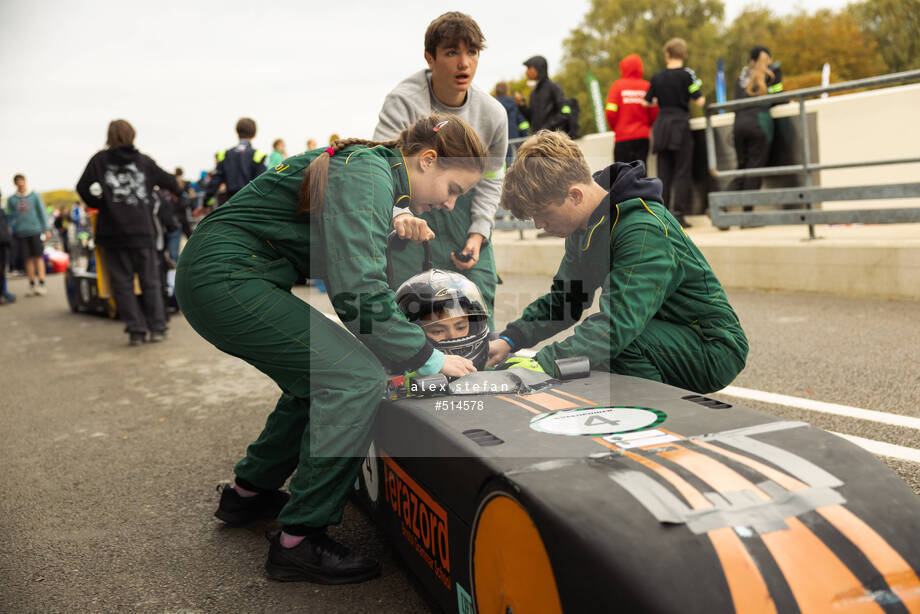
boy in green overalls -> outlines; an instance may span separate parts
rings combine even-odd
[[[360,467],[375,414],[386,384],[385,368],[459,377],[476,370],[470,360],[436,351],[418,326],[409,322],[397,307],[386,279],[386,242],[394,205],[407,206],[415,213],[452,209],[458,197],[475,186],[484,169],[484,153],[478,137],[466,123],[453,115],[422,118],[390,142],[378,143],[354,139],[335,142],[331,147],[294,156],[259,176],[200,224],[182,252],[177,271],[176,294],[185,317],[200,335],[223,351],[241,358],[271,377],[283,392],[260,437],[248,447],[246,457],[235,466],[236,482],[223,490],[216,516],[233,526],[277,515],[283,531],[272,539],[266,569],[273,579],[336,583],[357,582],[376,576],[381,569],[376,561],[353,553],[327,536],[324,528],[341,521],[346,498]],[[344,329],[290,292],[298,277],[323,279]],[[290,495],[279,489],[291,474]]]
[[[502,202],[518,219],[533,219],[537,228],[566,239],[564,257],[553,280],[550,293],[532,302],[490,345],[488,365],[500,363],[512,351],[532,346],[578,323],[572,336],[538,350],[536,358],[545,371],[551,372],[554,359],[587,355],[593,369],[651,379],[705,394],[727,386],[744,366],[748,350],[746,336],[719,282],[700,251],[661,202],[661,181],[647,178],[643,162],[617,163],[592,176],[579,147],[564,134],[542,131],[523,144],[504,181]],[[579,320],[600,287],[599,312]]]

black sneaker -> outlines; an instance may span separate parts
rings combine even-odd
[[[285,548],[280,545],[280,532],[272,538],[265,569],[270,578],[280,581],[306,581],[323,584],[341,584],[362,582],[377,577],[381,572],[381,566],[377,560],[352,553],[348,548],[332,539],[323,532],[307,537],[299,544],[292,548]]]
[[[239,527],[261,519],[275,519],[290,498],[290,493],[278,490],[258,494],[252,497],[243,497],[233,488],[228,484],[220,484],[217,488],[221,493],[219,506],[214,515],[231,527]]]
[[[143,344],[146,340],[146,333],[140,332],[131,332],[129,339],[129,346],[137,346]]]
[[[166,338],[166,331],[151,331],[149,338],[150,343],[154,343],[164,341]]]

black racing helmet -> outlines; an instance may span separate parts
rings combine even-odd
[[[469,326],[462,336],[435,341],[431,340],[435,348],[446,354],[460,355],[471,360],[477,369],[483,369],[488,359],[488,310],[480,292],[476,285],[460,273],[436,269],[431,269],[408,279],[397,289],[396,302],[409,321],[428,329],[438,326],[445,327],[465,315]]]

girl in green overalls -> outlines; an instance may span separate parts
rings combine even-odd
[[[324,528],[341,521],[347,495],[360,468],[376,410],[385,388],[386,370],[460,376],[476,370],[468,359],[435,350],[420,327],[407,321],[387,284],[385,247],[394,205],[407,206],[416,214],[436,209],[452,210],[457,198],[478,183],[484,168],[484,151],[476,132],[455,115],[425,117],[403,131],[395,141],[379,143],[355,139],[337,141],[326,150],[307,152],[287,159],[263,173],[200,224],[182,252],[177,271],[176,294],[185,317],[200,335],[224,352],[241,358],[271,377],[283,391],[259,438],[248,447],[246,456],[235,466],[236,482],[223,490],[216,516],[234,526],[277,515],[283,531],[272,539],[266,568],[271,578],[329,583],[357,582],[376,576],[381,569],[376,561],[353,553],[327,536]],[[290,292],[298,277],[323,279],[343,328]],[[279,489],[290,475],[290,494]]]

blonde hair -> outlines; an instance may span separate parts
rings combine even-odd
[[[542,130],[522,144],[511,167],[506,173],[502,190],[501,205],[512,212],[515,217],[521,220],[530,219],[551,204],[559,204],[567,197],[570,186],[581,183],[589,183],[593,180],[590,170],[578,145],[564,133],[554,131]]]
[[[756,59],[751,59],[749,80],[745,88],[745,92],[748,96],[763,95],[767,94],[767,79],[773,79],[775,75],[769,67],[771,60],[769,53],[766,49],[760,49]]]
[[[436,152],[438,164],[446,168],[461,168],[473,170],[481,174],[485,169],[485,150],[477,134],[465,121],[454,115],[446,114],[434,114],[419,120],[401,132],[395,140],[383,142],[354,138],[350,139],[339,139],[332,142],[329,149],[336,153],[352,145],[382,146],[399,149],[402,154],[408,156],[430,148]],[[321,211],[328,179],[328,172],[331,156],[328,150],[315,157],[306,170],[298,193],[298,212],[319,215]]]

